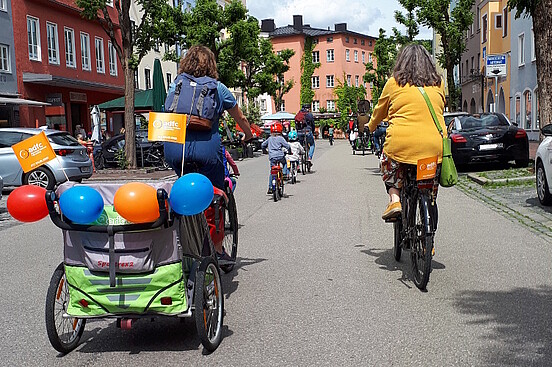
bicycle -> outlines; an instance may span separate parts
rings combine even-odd
[[[404,183],[400,195],[400,200],[402,207],[401,217],[386,220],[386,222],[392,222],[394,226],[394,239],[393,254],[396,261],[400,261],[402,250],[409,250],[414,284],[421,290],[425,290],[431,273],[431,263],[434,252],[434,238],[438,220],[438,211],[436,201],[436,194],[434,188],[436,184],[435,178],[420,180],[416,179],[417,166],[412,165],[406,165],[404,175]],[[440,169],[438,167],[436,175],[438,178]]]
[[[291,184],[295,184],[297,181],[297,176],[298,172],[297,171],[298,161],[289,160],[289,176]]]
[[[305,132],[302,138],[302,143],[304,150],[304,152],[301,157],[301,171],[304,176],[308,170],[309,174],[311,170],[311,165],[312,165],[308,158],[310,147],[307,136],[307,132],[306,134]]]
[[[144,159],[147,164],[160,170],[166,170],[170,168],[168,163],[165,160],[164,154],[163,143],[155,142],[147,151],[145,155]]]
[[[284,193],[284,182],[282,169],[281,162],[276,165],[271,166],[272,184],[272,189],[273,199],[275,203],[282,198]]]

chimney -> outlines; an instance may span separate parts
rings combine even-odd
[[[275,26],[274,19],[263,19],[261,22],[261,32],[265,32],[269,33],[274,31],[275,30]]]
[[[302,15],[293,15],[293,28],[298,31],[301,32],[302,32],[303,28],[303,22]]]
[[[347,23],[336,23],[338,24],[334,24],[335,31],[347,31]]]

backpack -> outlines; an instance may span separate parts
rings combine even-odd
[[[305,120],[306,114],[303,110],[300,110],[295,116],[294,121],[295,119],[296,129],[298,131],[303,129],[305,124]]]
[[[217,99],[218,93],[217,88],[218,84],[216,80],[208,76],[200,77],[195,77],[185,73],[178,75],[175,81],[175,88],[169,92],[165,104],[165,111],[171,113],[179,113],[187,115],[187,127],[191,130],[210,130],[217,117]]]

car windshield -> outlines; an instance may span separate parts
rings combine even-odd
[[[486,128],[490,127],[505,126],[509,126],[508,122],[504,119],[500,119],[498,115],[488,114],[489,115],[471,116],[460,116],[455,118],[455,128],[458,130],[466,130]]]
[[[48,138],[52,143],[63,146],[78,146],[80,145],[78,141],[73,136],[68,133],[56,133],[48,135]]]

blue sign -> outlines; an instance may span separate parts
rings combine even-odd
[[[501,55],[487,55],[486,62],[486,77],[498,77],[507,75],[506,60],[506,55],[499,54]]]
[[[504,55],[488,55],[487,57],[486,64],[487,66],[496,65],[506,65],[506,56]]]

